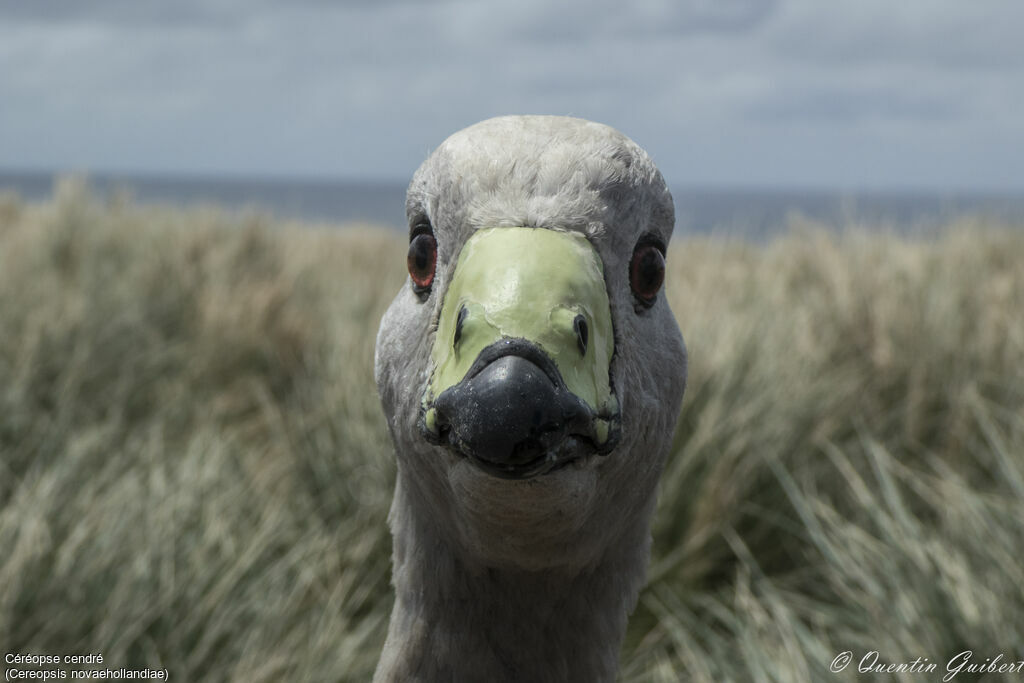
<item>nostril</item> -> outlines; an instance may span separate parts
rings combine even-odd
[[[578,344],[581,354],[585,356],[587,351],[589,330],[586,320],[583,315],[578,315],[574,318],[573,325],[576,335]]]
[[[453,342],[453,346],[457,346],[461,338],[463,327],[465,320],[468,315],[468,311],[464,304],[460,309],[457,317]]]

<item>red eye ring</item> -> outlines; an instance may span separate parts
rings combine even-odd
[[[410,243],[407,258],[407,268],[413,283],[413,289],[418,295],[429,291],[435,276],[437,255],[437,248],[436,241],[432,233],[425,231],[414,235]]]
[[[646,306],[652,306],[661,287],[664,281],[665,269],[665,262],[663,250],[657,244],[649,242],[640,242],[635,249],[630,264],[630,283],[633,293],[640,302]]]

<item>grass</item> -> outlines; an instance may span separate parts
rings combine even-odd
[[[4,653],[101,654],[110,667],[167,668],[178,681],[365,681],[373,671],[390,612],[388,510],[395,471],[372,379],[372,349],[379,317],[404,279],[402,239],[384,232],[273,224],[264,218],[200,210],[141,208],[119,199],[101,204],[74,182],[61,185],[53,202],[31,207],[10,196],[0,200],[0,648]],[[622,650],[622,681],[765,681],[942,680],[948,658],[969,649],[979,664],[989,656],[1024,661],[1024,263],[1024,231],[967,220],[926,241],[852,228],[838,235],[805,225],[765,245],[687,237],[672,246],[666,290],[690,349],[692,373],[656,516],[651,573]],[[928,657],[938,673],[857,674],[857,660],[874,649],[882,664]],[[855,660],[838,676],[828,666],[844,650]],[[955,680],[980,680],[965,670]]]

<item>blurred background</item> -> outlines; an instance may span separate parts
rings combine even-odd
[[[1024,216],[1024,88],[1023,5],[1014,0],[817,3],[812,0],[667,0],[571,2],[355,1],[183,0],[179,2],[0,0],[0,185],[33,199],[49,195],[54,173],[87,172],[98,191],[129,188],[136,200],[260,207],[283,217],[404,226],[402,193],[414,169],[448,134],[486,117],[509,113],[552,113],[594,119],[622,130],[652,154],[676,195],[681,231],[734,230],[749,234],[778,231],[795,213],[833,226],[858,221],[925,228],[969,212],[1013,220]]]

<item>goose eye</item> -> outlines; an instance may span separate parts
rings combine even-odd
[[[428,230],[415,235],[410,243],[407,258],[407,266],[416,294],[422,294],[429,291],[433,281],[436,267],[437,249],[435,238]]]
[[[630,282],[633,293],[644,306],[651,306],[664,281],[665,263],[663,251],[656,244],[648,243],[641,243],[635,248],[630,265]]]

